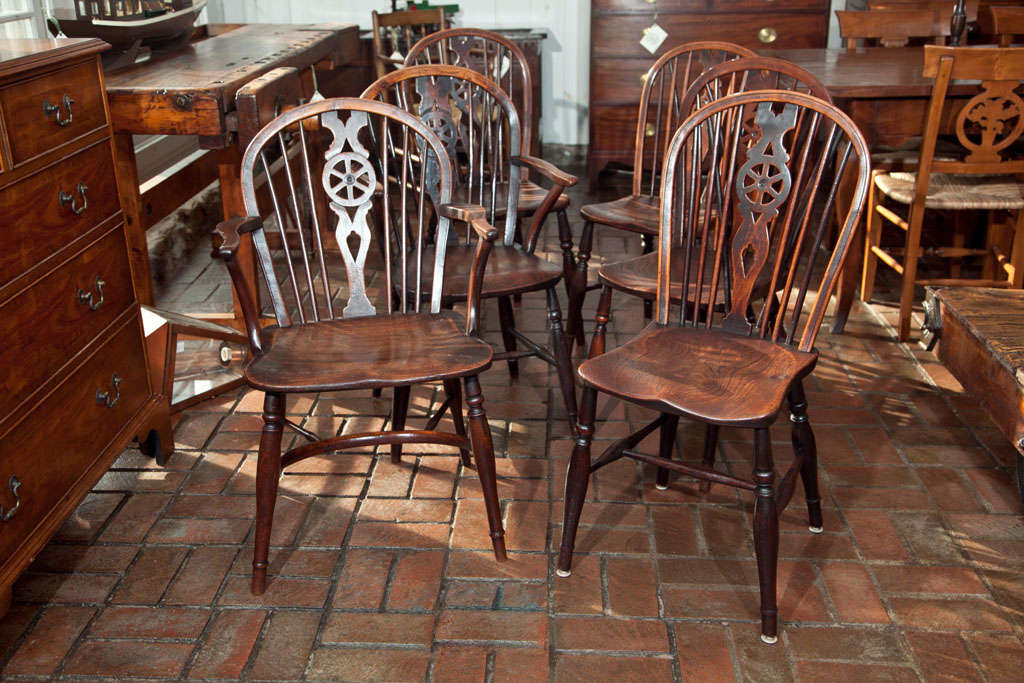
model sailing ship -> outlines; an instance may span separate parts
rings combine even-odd
[[[114,53],[137,52],[140,46],[155,48],[172,46],[187,41],[191,34],[194,21],[207,4],[207,0],[53,0],[53,6],[48,21],[49,30],[55,35],[63,35],[69,37],[97,37],[109,43]]]

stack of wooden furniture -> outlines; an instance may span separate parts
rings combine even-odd
[[[824,48],[826,43],[830,2],[826,0],[623,0],[592,0],[591,17],[590,102],[590,142],[586,175],[592,181],[608,163],[633,164],[634,134],[643,76],[656,59],[672,48],[697,40],[716,40],[732,42],[752,49],[777,48]],[[669,35],[653,54],[639,44],[645,30],[656,22]]]
[[[166,398],[154,395],[147,369],[143,337],[114,171],[109,120],[98,56],[108,45],[96,39],[16,40],[0,42],[0,212],[4,227],[0,234],[0,355],[5,390],[0,401],[0,616],[9,604],[12,583],[133,437],[140,437],[152,453],[173,447]]]

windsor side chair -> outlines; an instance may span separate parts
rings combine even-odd
[[[521,148],[527,153],[533,149],[534,136],[540,132],[532,130],[534,108],[533,95],[533,78],[525,55],[520,47],[498,33],[476,28],[450,28],[425,36],[410,50],[405,62],[407,66],[427,64],[446,64],[468,68],[497,82],[513,102],[520,117],[521,129]],[[548,212],[555,212],[558,223],[559,238],[562,249],[565,284],[567,289],[576,264],[572,251],[572,237],[567,215],[569,198],[557,183],[546,190],[529,179],[525,168],[521,177],[518,211],[520,217],[544,218],[548,213],[537,213],[541,207],[549,207]],[[574,330],[568,329],[568,334],[574,334]]]
[[[917,172],[893,171],[875,174],[868,203],[868,225],[860,296],[867,302],[873,295],[876,271],[879,262],[895,270],[901,277],[898,334],[900,341],[908,340],[916,285],[1018,287],[1024,283],[1024,160],[1016,145],[1024,135],[1024,101],[1016,92],[1024,82],[1024,48],[954,48],[925,45],[924,76],[934,80]],[[987,211],[990,215],[986,248],[972,248],[961,245],[921,247],[926,212],[940,209],[956,211]],[[917,278],[920,257],[962,260],[967,257],[985,256],[979,278]],[[951,80],[981,80],[981,92],[957,109],[959,102],[946,97]],[[936,145],[943,122],[955,119],[956,154],[937,156]],[[895,225],[903,236],[902,248],[882,248],[883,219]],[[999,228],[991,218],[998,211],[1016,212],[1008,248]],[[907,206],[904,216],[885,204]]]
[[[403,66],[405,57],[411,47],[424,36],[447,27],[444,8],[435,8],[410,10],[387,13],[372,12],[372,35],[376,76],[379,78],[392,71]]]
[[[668,51],[655,62],[644,76],[635,139],[632,187],[630,195],[611,201],[585,205],[580,210],[584,222],[579,241],[575,269],[570,286],[569,311],[569,327],[575,332],[574,341],[584,346],[582,312],[588,287],[587,276],[592,250],[594,225],[603,225],[640,234],[643,253],[651,253],[652,238],[657,235],[659,202],[658,193],[659,176],[666,149],[673,133],[685,118],[679,110],[680,101],[694,79],[711,67],[732,59],[757,56],[752,50],[731,43],[714,41],[699,41],[685,44]],[[645,317],[650,316],[650,304],[645,301]]]
[[[865,141],[854,123],[833,105],[803,93],[770,90],[729,95],[698,110],[680,126],[667,151],[662,181],[656,319],[636,337],[606,354],[594,347],[577,372],[583,383],[579,427],[567,474],[563,531],[556,573],[569,577],[577,530],[591,473],[625,457],[705,480],[755,492],[754,535],[761,595],[762,640],[771,643],[777,640],[776,575],[779,515],[793,497],[797,477],[802,478],[812,533],[822,529],[814,436],[808,420],[802,382],[818,360],[814,342],[866,196],[871,166]],[[720,426],[754,429],[753,480],[744,479],[705,463],[690,464],[672,459],[673,438],[662,438],[658,456],[633,450],[646,436],[666,424],[672,437],[680,417]],[[591,454],[598,391],[661,413],[651,424],[611,444],[594,462]],[[782,478],[775,476],[769,431],[784,403],[790,405],[795,461]],[[838,187],[852,174],[854,192],[833,250],[825,248]],[[673,271],[690,293],[675,314],[672,304]],[[721,311],[714,305],[724,287]]]
[[[425,124],[399,108],[370,100],[343,98],[304,104],[281,115],[260,131],[247,147],[242,164],[242,187],[247,216],[218,224],[214,255],[225,262],[243,310],[253,359],[244,370],[247,384],[266,393],[256,478],[257,510],[252,585],[254,595],[265,591],[270,537],[279,479],[285,467],[315,455],[380,444],[437,443],[472,451],[482,484],[495,558],[505,560],[504,538],[498,503],[493,450],[478,375],[491,365],[492,349],[477,337],[480,289],[485,264],[497,232],[487,222],[482,208],[452,203],[453,171],[445,146]],[[470,439],[457,421],[455,434],[435,431],[443,409],[421,431],[394,424],[390,431],[349,434],[322,439],[285,418],[286,396],[293,393],[394,387],[396,391],[424,382],[442,382],[449,396],[458,393],[460,379],[465,388]],[[451,221],[463,222],[477,236],[471,264],[464,270],[467,306],[466,318],[441,306],[446,251],[427,249],[423,238],[430,232],[443,242],[452,230]],[[262,330],[251,289],[235,257],[243,238],[253,242],[277,324]],[[287,425],[311,441],[281,454],[282,430]],[[334,226],[334,245],[323,239],[317,204],[326,204]],[[310,158],[314,140],[326,151],[322,169],[318,173]],[[300,246],[293,250],[283,233],[285,224],[296,226]],[[281,248],[272,252],[266,238],[272,228],[281,234]],[[370,260],[371,243],[377,241],[380,255],[378,262]]]
[[[951,34],[952,2],[944,7],[939,6],[916,9],[876,9],[861,11],[836,10],[840,35],[847,48],[854,49],[861,43],[866,46],[875,45],[882,47],[905,47],[911,38],[931,39],[937,44],[944,45]]]
[[[499,319],[505,351],[496,353],[494,359],[514,361],[524,356],[537,356],[555,367],[570,425],[574,425],[577,412],[573,367],[565,341],[561,310],[555,289],[563,277],[563,266],[545,260],[535,253],[545,215],[554,203],[546,201],[537,211],[521,243],[515,241],[522,168],[545,176],[560,191],[577,180],[543,160],[522,154],[519,114],[506,93],[494,81],[467,68],[447,65],[423,65],[403,68],[371,84],[362,96],[367,99],[392,101],[420,117],[443,140],[456,174],[454,197],[484,206],[487,219],[500,228],[502,237],[492,251],[479,296],[498,299]],[[542,346],[516,328],[510,296],[545,290],[553,343],[548,347]],[[442,293],[442,306],[452,306],[467,299],[466,274],[473,261],[474,245],[468,241],[447,246],[447,268]],[[527,348],[517,349],[517,341]]]

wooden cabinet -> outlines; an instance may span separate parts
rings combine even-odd
[[[591,24],[590,131],[587,174],[592,181],[609,162],[632,166],[636,120],[643,75],[658,57],[674,47],[697,40],[723,40],[755,49],[826,47],[830,0],[633,0],[592,0]],[[643,30],[655,22],[669,35],[653,55],[640,45]]]
[[[12,583],[132,438],[140,438],[148,451],[162,456],[173,447],[166,398],[155,395],[148,375],[143,336],[115,179],[109,121],[98,55],[107,45],[95,39],[64,40],[0,40],[0,376],[4,390],[0,400],[0,616],[9,602]]]

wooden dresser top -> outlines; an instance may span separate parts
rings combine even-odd
[[[59,60],[100,52],[110,47],[107,43],[96,38],[68,38],[58,39],[52,38],[26,39],[0,39],[0,79],[26,71],[41,67]]]

